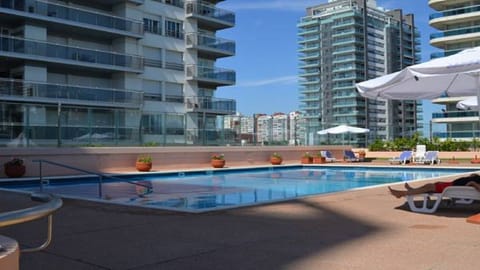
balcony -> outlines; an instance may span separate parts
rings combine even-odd
[[[207,57],[209,56],[215,58],[226,57],[235,55],[235,43],[234,41],[218,38],[214,36],[207,35],[196,33],[188,33],[186,36],[186,44],[187,48],[197,49],[200,57]]]
[[[180,8],[184,8],[184,1],[182,0],[165,0],[165,4],[175,6]]]
[[[447,10],[442,11],[444,12],[439,12],[431,14],[429,17],[430,20],[432,20],[445,17],[461,15],[469,14],[480,11],[480,6],[476,5],[478,6],[471,6],[458,8]]]
[[[432,113],[432,119],[441,119],[447,121],[450,119],[449,123],[450,122],[463,122],[478,121],[478,117],[479,113],[478,111],[447,111],[445,112],[440,112]]]
[[[236,101],[233,99],[227,99],[211,97],[185,97],[185,101],[187,112],[205,112],[209,113],[227,115],[236,113]]]
[[[138,73],[143,71],[143,58],[136,56],[104,51],[95,50],[44,42],[13,37],[0,36],[0,56],[34,61],[47,62],[53,64],[74,66],[88,68],[94,68],[104,70],[134,72]]]
[[[192,65],[188,65],[186,68],[186,80],[195,80],[201,85],[206,87],[207,86],[215,87],[222,86],[234,85],[236,80],[236,75],[234,70],[230,70],[226,69],[207,67]]]
[[[113,89],[61,84],[42,83],[4,78],[0,78],[0,95],[2,100],[46,104],[57,104],[59,103],[73,105],[82,105],[108,107],[131,108],[139,108],[143,102],[143,92],[120,89]]]
[[[35,19],[55,24],[56,28],[60,24],[67,28],[77,29],[81,28],[85,31],[90,31],[94,30],[98,31],[107,32],[119,36],[125,35],[140,38],[143,36],[143,26],[142,22],[112,15],[60,4],[40,1],[32,1],[27,4],[23,1],[15,1],[14,3],[10,1],[0,1],[0,14],[6,14],[6,16],[22,16],[29,19]]]
[[[197,19],[199,28],[204,29],[219,30],[233,27],[235,24],[235,15],[233,12],[217,8],[214,6],[206,4],[201,2],[193,1],[188,1],[185,6],[186,12],[186,18],[192,18]]]
[[[480,26],[473,26],[469,27],[458,29],[447,30],[443,32],[432,33],[430,36],[430,42],[432,46],[441,47],[441,45],[449,41],[454,40],[457,42],[462,41],[466,42],[467,41],[472,41],[480,39]]]

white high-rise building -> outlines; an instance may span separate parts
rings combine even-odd
[[[419,33],[414,23],[414,15],[404,13],[399,9],[386,11],[376,5],[376,1],[368,0],[330,0],[329,2],[307,8],[305,17],[298,23],[300,72],[300,97],[302,114],[306,121],[307,144],[318,144],[321,137],[315,134],[319,130],[343,124],[371,129],[368,134],[353,134],[347,143],[341,134],[336,138],[337,142],[364,146],[366,135],[372,140],[377,139],[390,140],[397,137],[409,137],[422,128],[422,108],[421,101],[393,101],[365,99],[357,93],[355,87],[356,83],[400,70],[405,67],[419,62]]]
[[[235,23],[235,13],[216,7],[221,0],[94,0],[45,1],[37,0],[1,0],[0,5],[0,102],[0,145],[24,138],[28,144],[43,145],[78,145],[93,143],[121,145],[135,145],[140,143],[169,144],[213,144],[216,137],[217,117],[235,113],[235,100],[215,98],[216,88],[235,84],[235,71],[215,66],[217,59],[235,55],[235,42],[221,38],[220,30],[231,28]]]
[[[443,51],[435,52],[431,54],[431,58],[436,58],[451,55],[465,49],[480,46],[480,1],[450,0],[431,0],[427,2],[431,8],[435,10],[430,16],[430,25],[438,30],[430,35],[430,44]],[[441,139],[451,138],[458,140],[471,140],[478,137],[480,128],[479,123],[478,111],[474,110],[466,111],[458,110],[455,105],[459,102],[469,97],[444,97],[433,100],[433,103],[445,105],[445,110],[433,113],[432,118],[432,122],[436,125],[445,125],[446,129],[434,131],[432,135]]]

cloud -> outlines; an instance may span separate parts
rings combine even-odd
[[[254,87],[270,85],[281,85],[296,84],[299,76],[293,75],[289,76],[286,76],[261,80],[254,81],[242,82],[236,85],[238,87]]]
[[[235,2],[235,1],[225,3],[222,7],[228,9],[235,11],[244,10],[269,10],[276,9],[274,10],[295,11],[304,11],[308,7],[314,6],[320,4],[318,0],[285,0],[265,1],[251,0],[253,1],[245,0],[239,0]]]

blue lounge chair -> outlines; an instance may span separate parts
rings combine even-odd
[[[389,160],[391,164],[395,164],[396,163],[401,164],[405,164],[411,161],[413,153],[412,151],[404,151],[398,156],[400,157],[395,157]]]
[[[344,160],[350,162],[356,162],[360,161],[360,159],[356,157],[354,152],[351,150],[344,150]]]
[[[326,158],[324,159],[328,162],[335,162],[336,160],[335,156],[334,158],[331,152],[327,150],[323,150],[325,151],[321,151],[322,156]]]

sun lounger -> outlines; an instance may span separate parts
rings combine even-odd
[[[440,164],[441,161],[440,160],[438,157],[438,151],[427,151],[423,160],[422,161],[423,164],[429,164],[431,165],[436,164]]]
[[[354,152],[351,150],[344,150],[344,160],[350,162],[359,162],[360,160],[360,159],[356,157]]]
[[[322,156],[326,158],[324,159],[328,162],[336,162],[336,158],[334,157],[333,156],[331,152],[327,150],[323,150],[325,151],[321,151]]]
[[[426,151],[426,145],[417,145],[416,148],[413,159],[413,162],[418,163],[423,163],[424,159],[425,159]]]
[[[446,188],[442,193],[427,193],[414,195],[410,195],[406,197],[410,210],[415,212],[426,213],[434,213],[445,198],[448,198],[454,201],[454,203],[461,204],[469,204],[476,200],[480,200],[480,193],[475,188],[468,186],[451,186]],[[415,198],[421,198],[419,207],[415,202]]]
[[[393,164],[397,163],[400,164],[405,164],[410,161],[411,161],[413,153],[411,152],[413,151],[404,151],[398,156],[400,157],[395,157],[389,160],[390,163]]]

